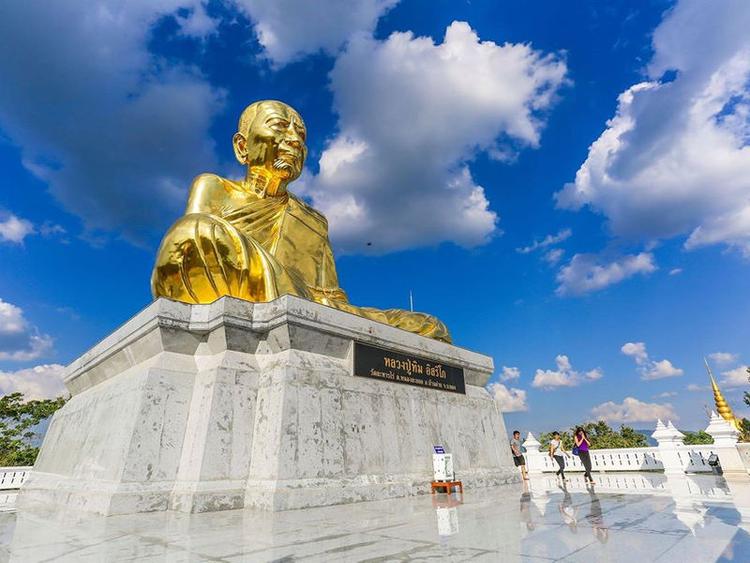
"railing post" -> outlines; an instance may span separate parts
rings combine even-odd
[[[531,432],[529,432],[523,444],[526,449],[526,466],[528,474],[541,474],[543,471],[543,466],[544,462],[543,455],[539,450],[540,442],[535,438]]]
[[[713,411],[708,426],[705,431],[714,439],[713,448],[719,458],[720,464],[723,472],[731,474],[745,474],[746,470],[743,462],[737,449],[737,444],[740,432]]]
[[[665,474],[684,474],[685,470],[685,465],[681,459],[677,448],[684,445],[684,435],[674,427],[671,421],[666,425],[659,419],[652,437],[658,442],[658,447]]]

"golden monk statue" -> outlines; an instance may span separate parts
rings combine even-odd
[[[206,304],[226,295],[256,302],[267,302],[285,294],[291,294],[428,337],[451,342],[446,326],[433,316],[396,309],[382,310],[351,305],[339,285],[325,217],[287,190],[288,184],[300,176],[307,153],[305,123],[294,109],[279,101],[258,101],[243,110],[233,142],[236,159],[248,169],[243,181],[230,180],[213,174],[202,174],[193,181],[185,214],[168,231],[159,248],[151,282],[153,295],[195,304]]]

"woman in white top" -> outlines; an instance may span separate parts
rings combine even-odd
[[[568,452],[564,448],[559,431],[555,431],[549,445],[549,455],[559,464],[559,469],[556,473],[556,475],[561,476],[562,480],[566,480],[564,473],[565,463],[565,456],[569,456]]]

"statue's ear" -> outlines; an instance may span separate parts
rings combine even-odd
[[[244,135],[238,132],[234,135],[232,140],[233,144],[234,152],[237,160],[243,165],[247,164],[247,158],[248,154],[247,147],[247,140]]]

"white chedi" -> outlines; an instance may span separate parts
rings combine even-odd
[[[707,433],[714,439],[714,446],[733,446],[738,442],[740,433],[735,427],[721,417],[714,411],[712,411],[708,426],[705,431]]]

